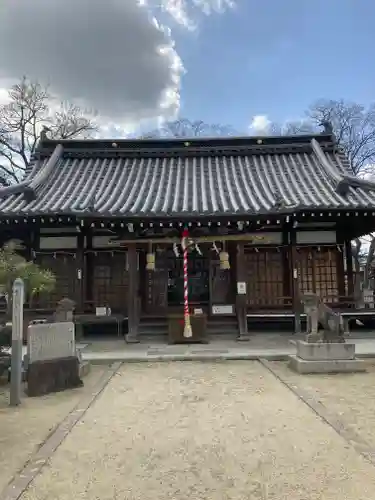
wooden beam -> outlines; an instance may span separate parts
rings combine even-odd
[[[267,236],[259,236],[252,234],[245,234],[231,235],[203,236],[191,238],[194,243],[212,243],[216,242],[237,241],[244,241],[251,242],[255,244],[258,242],[260,244],[267,244]],[[181,238],[175,237],[168,237],[164,238],[150,238],[140,239],[118,240],[114,240],[111,242],[113,245],[118,244],[126,246],[136,243],[169,244],[177,243],[178,245],[181,241]]]

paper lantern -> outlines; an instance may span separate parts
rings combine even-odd
[[[229,256],[228,252],[223,251],[219,253],[220,265],[220,269],[225,270],[226,270],[230,269]]]
[[[153,253],[147,253],[146,258],[146,270],[149,271],[154,271],[155,269],[155,254]]]

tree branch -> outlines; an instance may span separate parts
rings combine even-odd
[[[68,139],[78,137],[89,137],[97,128],[93,114],[83,112],[80,108],[71,104],[56,106],[56,101],[47,88],[43,87],[37,82],[31,82],[24,76],[21,81],[9,90],[10,103],[0,106],[0,155],[6,159],[5,168],[14,170],[11,181],[19,180],[29,163],[30,157],[35,151],[43,125],[48,124],[54,138]]]

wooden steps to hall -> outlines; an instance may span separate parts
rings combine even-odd
[[[233,316],[234,317],[208,317],[207,322],[207,333],[208,337],[224,335],[236,338],[239,332],[237,318]],[[168,323],[166,317],[146,316],[140,318],[139,328],[138,331],[140,337],[150,337],[157,336],[166,338],[168,335]]]

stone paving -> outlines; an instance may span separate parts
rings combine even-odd
[[[348,414],[345,421],[348,426],[352,418],[346,404],[344,387],[351,387],[348,401],[354,403],[354,393],[371,389],[374,369],[370,363],[368,374],[314,378],[289,375],[283,363],[271,363],[272,371],[264,364],[254,361],[220,362],[146,363],[122,365],[105,389],[71,431],[23,495],[21,500],[72,499],[180,500],[195,499],[225,500],[230,499],[319,500],[368,500],[375,497],[375,468],[342,434],[325,421],[291,390],[292,386],[303,384],[318,397],[322,394],[328,405],[335,386],[341,388],[333,404],[332,412],[345,408]],[[365,423],[373,403],[370,392],[368,401],[363,395],[360,403],[354,405],[359,424],[357,429],[372,445],[375,434],[375,427],[371,422],[367,429]]]
[[[0,387],[0,493],[12,478],[33,455],[57,426],[79,402],[85,394],[89,393],[108,368],[104,367],[93,367],[91,373],[84,379],[85,387],[50,395],[40,398],[23,398],[21,407],[15,408],[9,408],[9,385]]]
[[[368,360],[366,364],[367,374],[360,373],[333,375],[318,375],[300,376],[288,369],[287,363],[271,362],[270,364],[275,373],[291,386],[300,388],[325,407],[348,429],[360,436],[374,452],[374,464],[375,461],[375,360]]]
[[[128,362],[133,361],[139,362],[158,361],[172,361],[218,359],[254,359],[263,358],[273,360],[285,360],[291,354],[295,353],[295,347],[291,342],[305,337],[301,336],[267,333],[265,334],[253,334],[249,342],[238,342],[232,338],[219,337],[213,338],[209,344],[175,345],[167,345],[165,339],[155,338],[144,339],[138,344],[126,344],[123,339],[108,339],[104,338],[92,341],[88,340],[86,345],[82,350],[83,359],[95,363],[104,363],[118,361]],[[361,336],[354,334],[347,341],[356,343],[356,352],[358,357],[375,357],[375,339],[372,331]]]

